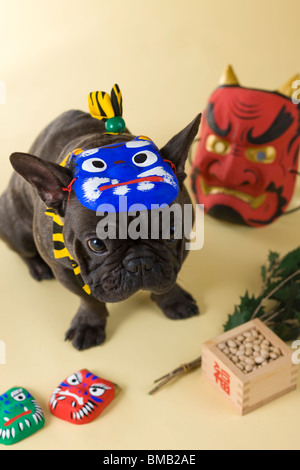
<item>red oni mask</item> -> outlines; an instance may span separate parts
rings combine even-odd
[[[272,92],[240,87],[232,70],[229,66],[225,73],[222,84],[211,96],[202,120],[201,135],[192,170],[192,185],[198,203],[204,204],[205,213],[223,220],[258,227],[264,226],[272,222],[284,212],[293,194],[297,169],[300,137],[299,126],[299,106],[283,93],[287,91],[288,83],[282,87],[283,91]],[[290,83],[298,77],[293,77]]]
[[[99,416],[99,415],[114,398],[119,389],[116,385],[95,375],[87,370],[83,369],[71,375],[62,382],[54,391],[51,396],[49,406],[51,413],[57,417],[75,424],[85,424],[90,422]]]

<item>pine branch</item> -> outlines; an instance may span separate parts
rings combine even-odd
[[[285,311],[285,309],[284,307],[279,310],[276,311],[272,314],[271,315],[269,311],[269,315],[265,314],[265,315],[261,317],[260,316],[260,320],[267,324],[272,320],[279,315],[284,311]],[[264,320],[263,318],[264,317]]]
[[[268,294],[264,297],[256,309],[251,317],[251,319],[255,318],[258,312],[262,306],[263,302],[264,302],[267,300],[275,293],[284,285],[289,281],[296,276],[300,274],[300,269],[299,269],[286,278]]]
[[[279,254],[277,257],[272,263],[270,260],[270,256],[269,254],[269,259],[271,266],[270,265],[269,269],[266,269],[264,265],[263,269],[264,268],[266,272],[269,272],[264,281],[261,289],[260,296],[264,295],[264,293],[272,279],[274,275],[275,271],[278,267],[279,266],[282,259],[279,258]],[[272,254],[275,255],[277,255],[277,253]]]

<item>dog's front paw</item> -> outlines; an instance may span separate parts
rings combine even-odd
[[[84,323],[79,325],[69,328],[65,335],[65,340],[71,340],[74,347],[78,350],[82,350],[87,349],[91,347],[101,345],[105,340],[105,329],[102,325],[98,326],[92,326],[86,323]]]
[[[195,316],[199,314],[199,310],[196,302],[190,294],[184,293],[187,295],[182,295],[180,299],[174,301],[169,304],[165,305],[163,309],[164,314],[169,318],[174,320],[178,319],[182,319],[189,318]]]
[[[54,277],[53,273],[51,269],[40,256],[38,253],[36,256],[29,258],[22,257],[24,258],[22,258],[27,265],[30,273],[33,278],[38,281],[53,279]]]
[[[191,295],[180,287],[181,286],[176,285],[171,291],[164,295],[159,296],[152,294],[151,298],[154,300],[168,318],[176,320],[181,319],[189,318],[195,316],[199,314],[199,310],[195,300]]]

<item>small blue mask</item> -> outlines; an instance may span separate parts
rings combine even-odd
[[[127,196],[127,210],[134,204],[142,204],[149,210],[152,204],[168,205],[176,199],[179,189],[178,181],[170,165],[163,159],[154,143],[148,138],[140,136],[128,142],[123,142],[89,150],[79,149],[73,152],[70,157],[75,164],[74,183],[73,189],[80,203],[91,210],[96,211],[100,204],[107,204],[112,206],[105,209],[109,212],[120,212],[119,196]]]

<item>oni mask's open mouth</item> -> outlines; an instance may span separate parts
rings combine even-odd
[[[143,182],[145,181],[150,182],[163,182],[164,180],[164,178],[160,176],[148,176],[150,177],[145,177],[139,178],[125,182],[118,183],[101,186],[97,189],[99,189],[99,191],[103,191],[107,189],[109,189],[120,186],[133,184]]]
[[[211,186],[206,183],[202,178],[201,180],[201,190],[205,196],[218,194],[222,194],[226,195],[233,196],[249,204],[252,209],[258,209],[264,203],[266,198],[266,193],[259,196],[255,197],[241,191],[222,187],[216,186]]]
[[[10,425],[18,419],[22,417],[32,413],[32,411],[27,409],[24,412],[8,420],[4,423],[5,428],[6,427]]]
[[[4,422],[0,424],[0,443],[8,445],[21,440],[29,436],[43,427],[44,423],[44,416],[42,411],[40,407],[34,399],[31,399],[33,409],[28,409],[25,405],[22,412],[10,418],[7,416],[3,416]]]

